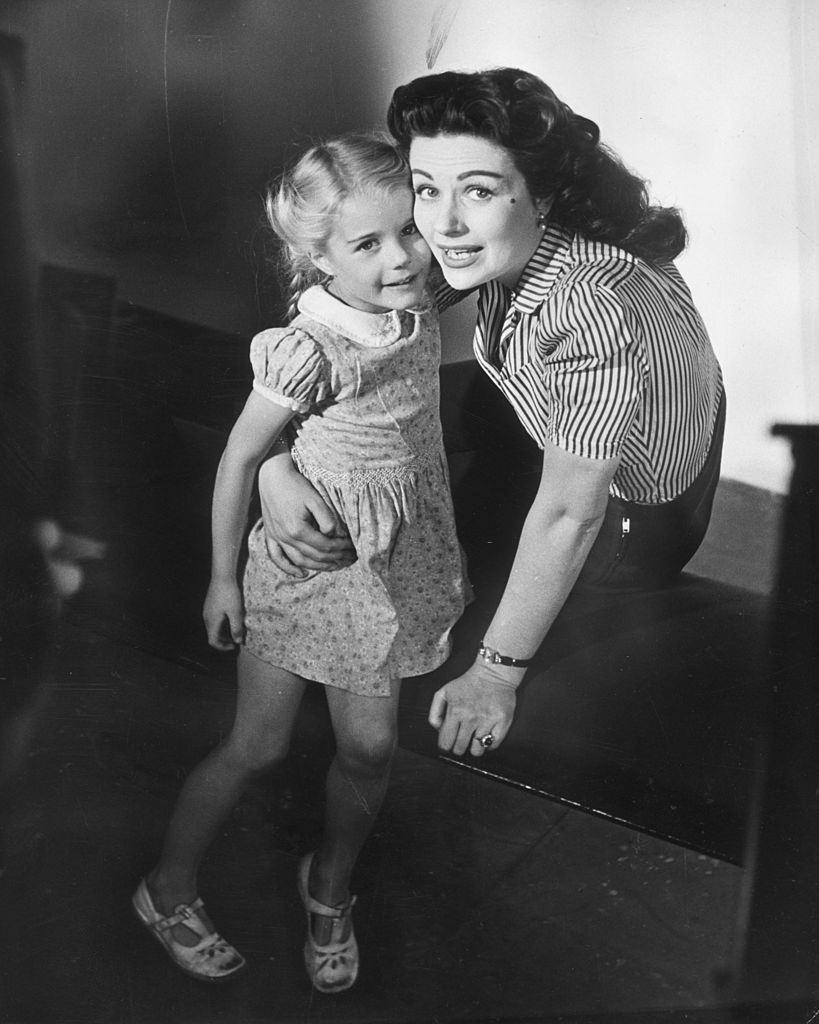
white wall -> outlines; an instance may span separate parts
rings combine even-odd
[[[692,241],[679,263],[707,323],[725,373],[729,402],[723,475],[781,492],[787,489],[790,461],[788,449],[768,434],[773,422],[819,420],[817,345],[819,339],[816,189],[819,154],[816,143],[819,5],[812,2],[729,0],[572,0],[454,0],[450,3],[415,3],[421,25],[404,15],[399,33],[380,25],[378,34],[391,84],[425,73],[426,24],[444,12],[453,20],[447,37],[433,71],[509,64],[538,73],[575,109],[599,122],[604,139],[639,173],[650,180],[655,199],[683,209]]]
[[[785,443],[768,435],[773,422],[819,421],[819,278],[817,192],[819,185],[819,4],[814,0],[416,0],[200,0],[195,4],[163,0],[6,0],[0,29],[21,34],[28,46],[28,101],[34,126],[31,165],[36,169],[45,258],[115,273],[123,298],[246,333],[254,328],[266,282],[255,279],[249,252],[259,231],[259,194],[266,178],[309,139],[359,126],[381,126],[393,87],[429,70],[431,40],[441,43],[432,71],[513,64],[540,74],[575,109],[599,122],[605,140],[651,183],[656,200],[681,206],[690,229],[691,245],[679,262],[707,323],[726,375],[729,404],[723,475],[774,490],[787,490],[790,459]],[[469,355],[469,310],[447,315],[446,359]]]

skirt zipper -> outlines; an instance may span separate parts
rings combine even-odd
[[[631,524],[630,517],[624,516],[621,519],[621,530],[619,544],[615,556],[615,561],[620,562],[624,559],[628,546],[629,537],[631,529]]]

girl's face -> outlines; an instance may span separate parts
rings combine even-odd
[[[431,137],[416,137],[410,145],[410,160],[415,198],[415,222],[442,267],[445,278],[454,288],[467,290],[494,279],[513,289],[541,239],[544,229],[537,223],[538,213],[549,205],[535,200],[507,150],[493,141],[469,135],[441,135]]]
[[[411,191],[397,188],[392,190],[372,189],[349,196],[340,206],[332,231],[321,252],[313,255],[313,263],[332,277],[327,290],[351,307],[368,312],[409,309],[421,303],[431,260],[430,251],[413,221],[413,197]]]

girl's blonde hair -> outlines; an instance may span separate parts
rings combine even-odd
[[[411,186],[409,168],[405,155],[385,134],[370,132],[354,132],[316,144],[308,150],[269,187],[264,201],[268,222],[282,243],[281,266],[287,293],[287,319],[296,316],[299,297],[309,286],[325,282],[329,278],[312,263],[311,254],[321,252],[333,228],[334,219],[342,202],[352,194],[376,188],[388,191]]]

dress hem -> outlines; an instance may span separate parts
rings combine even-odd
[[[246,643],[241,648],[261,662],[294,674],[305,680],[343,690],[360,696],[377,697],[384,697],[389,696],[389,688],[379,692],[372,687],[364,688],[354,688],[336,680],[321,679],[297,666],[294,660],[285,658],[276,660],[264,656]],[[420,667],[413,666],[412,672],[402,672],[399,666],[394,676],[388,677],[388,684],[394,680],[404,681],[422,676],[434,671],[442,666],[451,657],[451,641],[447,646],[446,653],[439,657],[432,656],[424,666]]]

